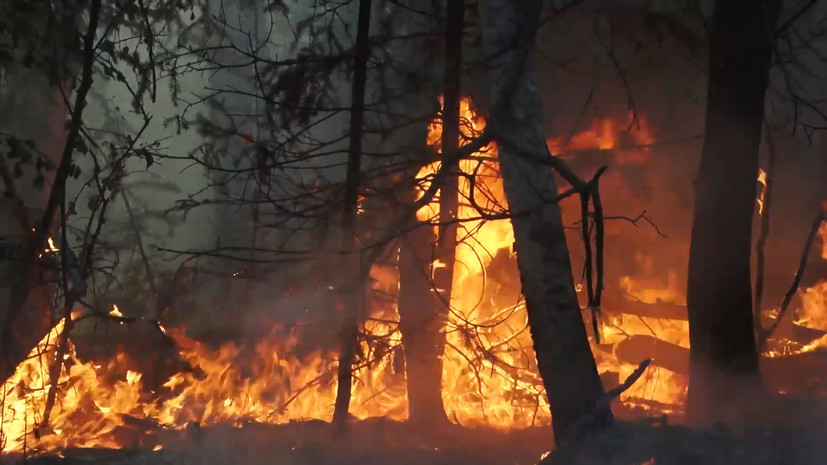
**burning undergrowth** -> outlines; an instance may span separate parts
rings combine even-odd
[[[39,451],[58,452],[87,447],[159,449],[168,444],[164,435],[210,426],[276,425],[305,420],[331,420],[336,390],[336,354],[329,350],[301,349],[302,327],[274,328],[266,337],[244,344],[227,343],[216,348],[188,336],[183,328],[152,327],[166,341],[171,341],[170,353],[147,365],[122,349],[107,357],[87,361],[70,341],[61,351],[55,348],[66,322],[60,321],[2,386],[2,450],[6,452]],[[461,177],[457,257],[449,318],[444,330],[448,339],[442,361],[442,399],[447,416],[457,425],[511,431],[550,424],[547,400],[537,370],[511,246],[514,239],[509,220],[479,219],[479,209],[495,213],[507,208],[496,163],[496,146],[491,145],[460,164],[469,177]],[[606,286],[617,291],[608,293],[600,319],[600,344],[592,337],[593,352],[606,387],[612,387],[632,373],[643,358],[654,358],[653,364],[632,388],[624,392],[614,409],[622,418],[663,413],[680,420],[687,383],[689,342],[683,290],[677,272],[659,269],[646,254],[633,253],[629,258],[637,273],[619,273]],[[372,300],[363,327],[359,361],[352,390],[351,414],[358,419],[406,420],[408,413],[404,358],[397,307],[392,299]],[[625,132],[609,120],[597,120],[594,127],[565,141],[549,140],[549,149],[571,159],[616,157],[613,161],[624,167],[645,167],[654,137],[645,123]],[[824,281],[802,291],[796,328],[808,326],[815,332],[795,340],[780,338],[770,341],[764,371],[777,372],[795,356],[816,354],[824,345],[827,286]],[[394,266],[374,266],[372,287],[390,296],[398,295],[399,277]],[[465,98],[461,107],[463,118],[463,143],[480,132],[485,124]],[[436,199],[417,213],[422,222],[439,217],[439,203]],[[622,189],[624,172],[606,174],[604,189]],[[418,175],[423,190],[439,165],[425,166]],[[441,133],[438,120],[430,126],[429,143],[437,147]],[[619,230],[607,227],[607,245],[620,236]],[[56,357],[62,358],[56,379],[49,376]],[[117,308],[107,317],[124,324]],[[54,389],[54,405],[47,408],[50,389]],[[827,226],[820,231],[827,244]],[[822,365],[807,362],[804,368]]]

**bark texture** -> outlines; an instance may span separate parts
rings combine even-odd
[[[695,183],[695,214],[691,235],[687,298],[691,350],[687,420],[695,424],[737,420],[748,406],[741,400],[750,398],[745,390],[760,386],[760,379],[753,321],[750,266],[752,225],[757,191],[756,181],[765,97],[773,48],[773,38],[780,0],[734,0],[718,3],[712,24],[709,60],[709,77],[704,141],[700,167]]]
[[[500,166],[506,195],[512,212],[524,212],[512,218],[518,264],[538,366],[549,400],[555,439],[559,442],[580,419],[594,411],[597,403],[604,393],[589,344],[574,286],[569,255],[559,206],[552,200],[557,191],[553,174],[548,166],[540,103],[533,72],[531,54],[542,2],[513,2],[506,0],[488,0],[485,36],[486,53],[495,65],[491,75],[493,102],[497,112],[491,116],[499,149]],[[587,429],[609,425],[613,419],[610,408],[602,408]],[[513,88],[508,90],[515,67],[521,65],[522,69]]]
[[[435,294],[429,270],[434,255],[433,250],[435,236],[430,226],[420,226],[405,237],[401,247],[399,262],[400,284],[398,303],[400,318],[400,328],[405,355],[409,412],[409,420],[412,424],[425,426],[447,422],[441,395],[442,363],[445,341],[445,336],[443,332],[444,315],[442,302]]]

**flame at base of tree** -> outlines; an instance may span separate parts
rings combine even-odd
[[[80,360],[70,341],[57,379],[58,399],[49,416],[50,430],[34,433],[41,421],[50,387],[49,370],[56,353],[54,345],[64,328],[62,320],[48,333],[2,388],[2,452],[16,452],[25,448],[56,452],[72,447],[127,447],[122,432],[134,418],[178,430],[193,422],[206,426],[221,424],[239,425],[245,422],[282,423],[302,419],[331,420],[336,390],[336,354],[317,351],[297,358],[298,332],[276,330],[250,347],[225,344],[216,350],[186,336],[181,328],[166,331],[175,340],[179,355],[192,369],[172,374],[159,392],[151,393],[144,385],[143,373],[133,370],[124,352],[101,364]],[[537,369],[511,248],[514,238],[509,219],[483,221],[481,212],[497,214],[508,209],[496,163],[497,148],[493,144],[461,162],[459,223],[451,309],[445,330],[447,342],[443,358],[443,404],[450,419],[462,425],[509,429],[550,424],[548,404]],[[394,303],[374,303],[366,320],[359,364],[355,369],[351,413],[358,418],[380,416],[403,421],[408,414],[404,369],[400,369],[401,339],[398,329],[399,316]],[[635,370],[637,361],[624,362],[618,351],[623,342],[638,336],[650,337],[683,351],[689,348],[687,321],[613,313],[604,317],[602,345],[592,345],[599,372],[624,379]],[[653,139],[644,119],[637,129],[619,134],[612,123],[599,119],[592,129],[575,135],[567,144],[552,139],[547,143],[554,153],[569,156],[578,150],[609,150],[618,147],[618,163],[640,163]],[[624,406],[655,413],[681,413],[687,382],[685,375],[659,366],[656,346],[655,365],[619,399]],[[670,276],[665,284],[624,275],[616,285],[643,303],[669,302],[681,305],[686,301],[676,276]],[[827,330],[827,281],[802,291],[801,323]],[[485,121],[475,114],[468,99],[462,99],[462,144],[484,129]],[[372,271],[375,286],[391,292],[399,286],[396,270],[376,267]],[[440,216],[437,198],[418,212],[420,221],[432,221]],[[440,165],[425,166],[418,175],[423,191]],[[439,120],[431,124],[427,142],[438,148],[441,131]],[[657,268],[639,253],[635,264],[657,279]],[[796,351],[810,351],[827,346],[827,338],[822,338]],[[827,226],[822,226],[823,256],[827,260]],[[111,315],[122,316],[115,308]]]
[[[55,451],[73,447],[123,447],[117,430],[126,426],[128,418],[150,420],[164,427],[181,428],[193,421],[205,426],[220,424],[239,424],[243,422],[282,423],[298,419],[331,419],[336,389],[335,369],[336,362],[332,355],[316,353],[301,361],[290,355],[297,342],[295,335],[280,336],[274,331],[254,345],[250,354],[242,347],[226,343],[216,351],[184,335],[183,330],[166,330],[176,343],[181,356],[193,369],[172,375],[164,385],[165,392],[158,400],[142,387],[142,374],[128,369],[129,362],[122,352],[104,366],[79,360],[74,346],[70,341],[56,385],[59,399],[51,413],[51,430],[34,433],[41,421],[51,383],[48,374],[54,360],[56,341],[65,327],[62,320],[42,339],[3,387],[2,434],[4,452],[21,451],[24,447]],[[357,368],[351,413],[359,419],[383,414],[393,419],[404,419],[407,415],[404,379],[389,370],[391,358],[383,355],[366,367]],[[390,332],[386,325],[374,322],[365,326],[375,334]],[[389,344],[399,344],[393,335]],[[363,344],[363,352],[372,349]]]

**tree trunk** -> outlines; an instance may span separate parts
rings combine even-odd
[[[750,269],[752,224],[756,198],[760,140],[766,90],[773,48],[772,36],[778,15],[780,1],[732,0],[718,3],[712,24],[705,134],[700,167],[696,181],[695,215],[691,235],[687,297],[691,352],[687,417],[690,422],[699,423],[733,420],[739,416],[740,407],[749,407],[739,401],[747,397],[744,389],[760,387],[760,379],[753,320]]]
[[[442,127],[441,148],[442,153],[452,153],[458,149],[460,134],[460,111],[462,64],[462,51],[464,8],[464,0],[446,0],[445,69],[443,91]],[[440,189],[440,197],[439,234],[437,238],[437,258],[442,265],[434,271],[434,285],[446,305],[450,303],[454,270],[458,226],[456,222],[459,205],[458,192],[458,179],[459,163],[453,163],[453,166],[448,167],[449,173]]]
[[[442,359],[445,342],[443,305],[435,294],[430,274],[430,270],[433,259],[433,246],[436,238],[431,226],[421,225],[403,238],[399,261],[400,285],[398,303],[400,318],[399,324],[405,356],[409,413],[409,421],[416,426],[427,426],[447,422],[441,395]]]
[[[459,163],[454,163],[440,188],[440,208],[438,234],[435,238],[429,227],[421,227],[408,236],[400,258],[400,291],[399,304],[402,322],[404,344],[408,357],[406,361],[408,381],[409,419],[413,424],[428,425],[448,423],[441,397],[442,379],[442,357],[445,345],[444,325],[450,308],[457,240],[458,182]],[[452,153],[459,147],[462,62],[462,47],[465,5],[463,0],[447,0],[445,11],[445,57],[443,90],[441,152]],[[433,257],[441,264],[433,269],[433,282],[428,273]],[[436,244],[435,255],[430,253],[432,244]]]
[[[513,93],[503,113],[491,114],[499,149],[499,158],[506,196],[512,212],[526,212],[512,218],[518,265],[539,372],[543,380],[549,400],[555,439],[559,442],[568,435],[571,427],[585,416],[594,412],[597,402],[604,393],[589,344],[574,286],[569,255],[559,206],[552,199],[557,191],[553,174],[544,161],[548,155],[543,134],[540,102],[532,67],[531,53],[520,49],[532,50],[542,2],[531,2],[531,6],[505,0],[488,0],[486,36],[486,54],[493,58],[491,78],[494,107],[499,108],[504,94]],[[585,428],[597,428],[610,424],[613,419],[610,409],[604,407]],[[511,69],[520,53],[527,56],[515,87],[509,90]],[[524,40],[514,40],[524,34],[532,34]]]
[[[348,254],[350,267],[357,277],[355,282],[351,282],[343,292],[344,322],[342,329],[338,371],[338,382],[333,421],[338,431],[342,432],[346,429],[351,395],[352,373],[358,339],[358,324],[364,295],[364,269],[360,255],[356,250],[358,246],[356,219],[358,211],[364,113],[364,105],[367,75],[366,71],[369,54],[369,37],[372,0],[360,0],[354,63],[354,74],[351,92],[351,107],[350,130],[347,170],[345,185],[345,205],[343,223],[343,247]]]

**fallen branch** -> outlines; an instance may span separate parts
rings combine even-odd
[[[812,225],[800,259],[799,265],[790,288],[787,291],[779,308],[778,316],[769,328],[762,328],[758,340],[758,345],[759,351],[763,351],[767,341],[779,326],[782,321],[793,298],[799,289],[801,280],[805,271],[808,259],[812,245],[821,225],[827,218],[826,214],[822,211],[816,217]]]
[[[677,320],[687,320],[688,316],[687,309],[685,305],[659,300],[653,303],[644,302],[631,296],[618,295],[618,293],[611,293],[608,299],[604,299],[603,306],[604,313],[613,314],[624,314],[651,318]]]

